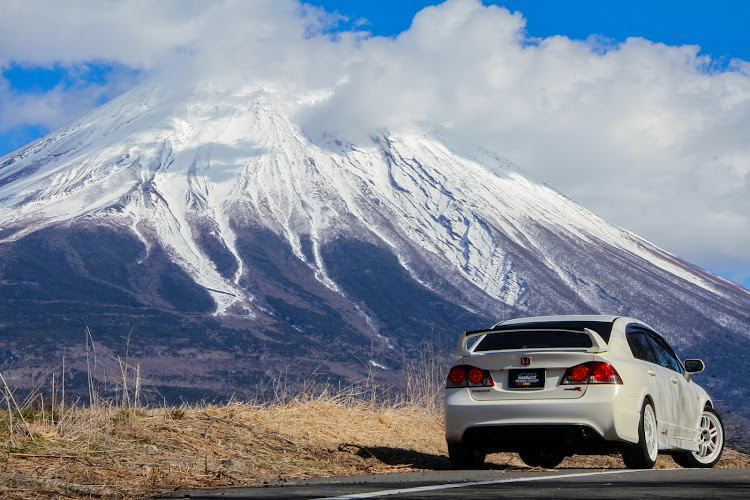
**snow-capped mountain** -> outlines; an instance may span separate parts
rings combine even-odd
[[[684,354],[710,356],[700,351],[720,341],[744,360],[750,321],[750,292],[689,264],[629,232],[606,222],[547,186],[529,180],[509,162],[489,151],[453,146],[447,132],[436,127],[399,133],[376,132],[366,142],[334,137],[309,137],[294,118],[327,97],[325,93],[299,95],[282,88],[221,89],[207,84],[185,91],[153,82],[123,95],[70,125],[0,159],[0,291],[2,295],[0,335],[7,340],[0,367],[5,372],[20,362],[27,374],[41,369],[49,352],[68,348],[72,357],[86,324],[113,349],[136,318],[143,315],[141,357],[164,386],[206,386],[201,380],[222,380],[218,391],[234,391],[280,363],[322,364],[337,377],[350,378],[372,366],[398,371],[406,356],[427,340],[449,346],[462,330],[483,327],[510,316],[598,311],[640,317],[662,331]],[[727,388],[719,389],[747,399],[745,385]],[[186,377],[182,359],[194,359]]]

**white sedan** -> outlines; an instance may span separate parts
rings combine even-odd
[[[528,466],[554,468],[568,455],[620,453],[628,468],[652,468],[659,452],[671,454],[677,463],[685,467],[712,467],[720,458],[724,443],[723,424],[707,392],[692,380],[692,375],[705,369],[703,362],[696,359],[681,362],[667,342],[650,327],[637,319],[615,316],[549,316],[504,321],[490,329],[463,333],[458,344],[459,358],[449,370],[445,391],[445,427],[450,460],[454,468],[473,469],[482,467],[487,453],[516,451]]]

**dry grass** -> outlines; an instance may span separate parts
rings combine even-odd
[[[319,476],[410,469],[409,450],[418,450],[437,463],[446,462],[440,455],[442,431],[439,417],[416,406],[384,407],[361,402],[354,404],[329,395],[316,398],[300,398],[285,404],[260,405],[232,403],[226,405],[159,409],[120,409],[112,407],[71,409],[62,423],[53,425],[48,417],[26,413],[26,420],[34,439],[23,433],[16,419],[12,446],[7,424],[0,435],[7,444],[0,454],[0,497],[33,498],[100,496],[116,498],[140,497],[163,490],[257,484],[282,478]],[[0,421],[8,422],[7,411],[0,413]],[[389,452],[393,453],[392,459],[374,456]]]
[[[119,361],[121,385],[111,400],[98,396],[89,370],[89,406],[64,401],[64,376],[51,381],[51,399],[34,390],[24,401],[18,401],[4,379],[0,378],[0,441],[0,498],[140,498],[168,490],[255,485],[277,480],[367,473],[450,469],[444,437],[441,400],[444,373],[448,370],[434,349],[425,349],[414,364],[407,366],[404,400],[383,402],[371,381],[341,390],[319,387],[289,398],[282,384],[275,389],[276,401],[264,404],[233,402],[226,404],[155,408],[138,408],[139,369]],[[623,468],[619,457],[568,457],[560,467]],[[527,469],[514,453],[488,456],[489,467],[497,469]],[[727,450],[718,466],[750,469],[750,456]],[[670,458],[660,457],[656,467],[675,467]]]
[[[133,409],[102,406],[91,408],[69,408],[66,414],[42,415],[41,410],[22,411],[33,440],[17,417],[14,421],[13,444],[9,442],[8,411],[0,412],[0,422],[6,422],[0,436],[7,444],[0,452],[0,498],[77,498],[95,496],[110,498],[136,498],[166,490],[259,484],[280,479],[363,473],[448,468],[441,414],[421,405],[396,404],[386,405],[325,393],[318,397],[301,396],[287,403],[260,405],[235,402],[220,406],[144,409]],[[563,462],[562,467],[623,467],[618,457],[572,457]],[[525,468],[514,454],[497,454],[490,457],[491,468]],[[719,464],[723,467],[750,467],[750,456],[728,450]],[[672,467],[671,459],[660,457],[657,467]]]

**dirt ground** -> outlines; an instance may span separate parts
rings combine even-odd
[[[93,408],[72,408],[64,412],[26,411],[22,422],[17,413],[11,424],[7,411],[0,413],[0,438],[7,444],[0,451],[0,498],[80,498],[94,496],[109,498],[139,498],[168,490],[262,484],[273,480],[350,474],[449,469],[441,413],[413,405],[389,405],[344,401],[334,396],[297,398],[286,404],[257,405],[238,403],[217,406],[147,409],[131,409],[108,406]],[[568,457],[559,468],[620,468],[624,465],[618,456]],[[718,467],[750,468],[750,455],[727,449]],[[528,469],[514,454],[494,454],[487,459],[498,468]],[[656,465],[661,468],[676,467],[669,457],[661,456]]]

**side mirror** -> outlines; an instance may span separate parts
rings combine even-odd
[[[705,366],[702,360],[698,359],[689,359],[684,361],[685,371],[690,374],[698,373],[704,371]]]

